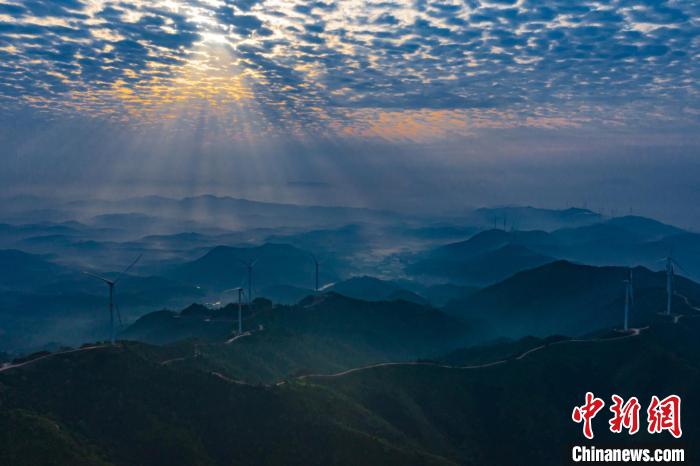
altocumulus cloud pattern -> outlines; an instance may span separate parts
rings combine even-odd
[[[0,106],[5,117],[28,111],[48,120],[67,114],[146,124],[168,120],[196,124],[203,113],[216,116],[228,128],[250,133],[281,132],[300,135],[324,130],[350,136],[382,133],[385,138],[467,132],[474,127],[508,127],[513,125],[568,126],[592,121],[621,125],[666,121],[698,124],[698,69],[700,3],[692,1],[636,0],[590,1],[478,0],[410,1],[171,0],[163,1],[0,0]]]

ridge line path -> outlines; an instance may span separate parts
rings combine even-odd
[[[174,358],[160,362],[161,365],[167,365],[171,363],[179,361],[183,361],[189,358],[188,356],[184,356],[182,357]]]
[[[369,365],[351,369],[331,374],[309,374],[297,377],[296,380],[302,380],[310,378],[330,378],[339,377],[361,371],[380,367],[401,366],[413,366],[422,365],[434,367],[465,370],[477,369],[491,367],[506,363],[510,360],[521,360],[531,354],[548,347],[566,343],[600,342],[613,341],[636,337],[640,335],[642,331],[647,330],[649,326],[641,328],[633,328],[629,329],[629,333],[621,336],[610,338],[574,339],[564,340],[538,346],[530,349],[515,357],[478,365],[462,366],[454,366],[436,363],[415,361],[413,362],[388,362]],[[689,299],[685,295],[678,294],[691,309],[700,312],[700,307],[696,307],[691,304]],[[674,315],[673,323],[677,324],[684,314]],[[275,384],[281,385],[287,382],[283,380]]]
[[[225,344],[229,345],[230,344],[241,338],[243,338],[252,335],[253,332],[251,331],[247,331],[240,334],[234,336],[226,341]]]
[[[308,374],[294,378],[300,380],[311,378],[332,378],[374,368],[396,366],[427,366],[443,368],[466,370],[485,368],[500,365],[512,360],[521,360],[533,353],[548,347],[566,343],[595,342],[614,341],[638,336],[649,327],[629,329],[631,333],[612,338],[576,339],[564,340],[532,348],[515,357],[478,365],[464,366],[454,366],[430,362],[413,361],[405,362],[385,362],[354,368],[331,374]],[[15,364],[11,363],[0,364],[0,373],[29,365],[42,360],[57,356],[79,352],[108,348],[112,346],[103,344],[47,354],[30,360]],[[233,383],[247,385],[247,383],[229,378],[219,372],[211,372],[211,374],[223,380]],[[252,335],[253,331],[247,331],[226,341],[229,345],[240,338]],[[685,295],[678,294],[692,310],[700,312],[700,307],[693,306]],[[159,364],[165,365],[178,360],[184,360],[186,357],[164,361]],[[684,314],[674,316],[673,323],[677,324]],[[285,384],[287,380],[281,380],[273,385],[279,386]]]
[[[504,359],[482,364],[463,366],[458,366],[442,364],[431,362],[412,361],[406,362],[388,362],[369,365],[351,369],[331,374],[309,374],[297,377],[297,379],[320,378],[331,378],[338,377],[365,370],[382,367],[399,366],[428,366],[448,369],[469,370],[485,368],[497,366],[513,360],[521,360],[533,353],[548,347],[568,343],[599,342],[616,341],[635,337],[640,335],[642,331],[649,327],[629,329],[631,333],[612,338],[573,339],[558,341],[553,343],[541,345],[530,349],[515,357]],[[282,385],[286,381],[280,381],[276,385]]]
[[[246,382],[230,378],[223,374],[219,372],[213,371],[211,371],[210,374],[216,377],[229,383],[232,383],[240,385],[252,386],[253,384]]]
[[[23,367],[42,360],[57,356],[73,353],[98,349],[107,348],[112,345],[97,345],[95,346],[91,346],[58,352],[48,354],[16,364],[10,363],[6,363],[0,366],[0,373],[16,368]]]

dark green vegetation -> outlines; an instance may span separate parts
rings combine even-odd
[[[391,443],[381,439],[397,436],[389,427],[349,402],[338,403],[338,399],[325,389],[303,390],[297,387],[268,388],[240,385],[203,372],[179,371],[147,360],[129,349],[99,349],[61,356],[1,376],[3,433],[0,437],[0,463],[30,465],[102,464],[142,465],[315,464],[356,464],[358,451],[372,464],[430,464],[429,455],[395,441]],[[24,434],[19,444],[13,443],[13,436]],[[49,451],[64,454],[50,456]]]
[[[0,463],[10,465],[35,466],[55,465],[86,466],[106,466],[112,463],[103,460],[99,450],[91,446],[89,441],[63,429],[61,425],[49,417],[39,415],[34,412],[20,409],[4,409],[0,406],[0,443],[2,447],[0,454]]]
[[[646,404],[650,396],[677,393],[683,397],[683,441],[674,441],[666,434],[652,438],[644,432],[632,437],[607,433],[607,412],[595,419],[596,445],[611,442],[633,446],[653,442],[666,447],[686,446],[689,464],[699,455],[700,408],[693,398],[700,388],[700,318],[687,316],[676,324],[659,322],[640,335],[583,342],[554,341],[520,359],[514,357],[490,367],[467,369],[408,364],[371,368],[336,377],[307,377],[272,386],[249,386],[206,371],[155,361],[152,347],[137,345],[101,348],[54,356],[0,374],[0,464],[45,465],[118,465],[343,464],[352,465],[417,464],[516,465],[529,464],[558,466],[566,463],[572,444],[585,443],[579,426],[569,420],[572,407],[582,403],[586,389],[607,400],[612,393],[637,397]],[[478,361],[494,362],[517,349],[511,344],[479,351]],[[522,343],[524,349],[537,348],[536,341]]]
[[[161,311],[145,315],[123,333],[122,338],[167,345],[159,350],[158,360],[194,369],[199,368],[220,372],[236,380],[270,383],[288,375],[337,371],[378,362],[434,358],[455,348],[505,337],[518,339],[530,335],[543,338],[551,335],[586,336],[622,326],[624,280],[628,275],[627,268],[585,266],[561,261],[523,272],[503,282],[454,300],[442,311],[427,306],[404,301],[363,301],[332,293],[307,298],[293,306],[273,306],[263,300],[251,311],[244,305],[244,330],[253,332],[227,345],[237,328],[237,307],[234,303],[218,310],[198,305],[191,306],[181,312]],[[665,307],[665,275],[638,267],[633,272],[635,287],[635,303],[631,311],[631,326],[644,326],[657,321]],[[689,303],[700,302],[700,286],[677,276],[675,283],[674,312],[693,312]],[[512,343],[495,345],[506,359],[531,344],[543,344],[537,337]],[[472,364],[483,359],[476,347],[444,358],[449,363]],[[372,291],[367,282],[380,292],[396,289],[394,283],[360,278],[345,283],[364,285],[360,289]]]
[[[437,361],[443,364],[453,366],[468,366],[486,364],[494,361],[507,360],[511,360],[527,352],[543,346],[571,340],[571,338],[563,336],[552,336],[544,338],[533,337],[529,336],[516,340],[502,339],[492,342],[486,344],[457,349],[439,358]]]
[[[470,339],[469,327],[457,319],[430,307],[403,301],[385,302],[366,302],[331,293],[315,297],[309,297],[294,306],[262,307],[244,311],[244,329],[253,332],[227,344],[237,326],[237,306],[231,305],[219,310],[211,310],[201,306],[191,306],[180,313],[165,311],[150,314],[140,319],[123,334],[124,338],[160,344],[172,343],[151,352],[156,359],[185,368],[210,370],[220,372],[236,380],[271,383],[291,374],[333,372],[381,361],[402,361],[425,357],[432,357],[464,344]]]
[[[700,454],[697,440],[700,435],[700,407],[695,399],[700,387],[700,348],[696,336],[700,328],[697,317],[682,319],[680,324],[660,323],[636,337],[595,341],[553,343],[520,359],[481,369],[453,369],[428,366],[395,366],[356,372],[340,378],[316,378],[309,383],[319,383],[359,403],[394,426],[401,426],[411,440],[427,446],[436,454],[457,459],[461,464],[538,465],[567,465],[571,446],[585,443],[580,426],[569,420],[573,406],[582,404],[585,391],[590,390],[608,403],[613,392],[626,397],[637,396],[645,409],[652,394],[664,396],[675,393],[683,397],[684,441],[675,441],[667,434],[654,437],[642,432],[634,436],[610,434],[607,430],[608,412],[602,412],[594,421],[595,445],[655,445],[669,447],[686,446],[687,462],[693,465]]]
[[[622,267],[597,267],[574,264],[566,261],[557,261],[532,270],[521,272],[497,284],[482,289],[463,299],[453,301],[445,307],[446,311],[476,325],[479,333],[486,338],[502,337],[543,336],[558,334],[577,336],[608,328],[618,328],[622,326],[624,301],[624,280],[628,277],[629,269]],[[632,271],[635,288],[635,305],[631,312],[631,325],[645,325],[655,320],[658,314],[666,310],[666,275],[662,272],[652,272],[639,266]],[[681,277],[676,277],[673,306],[677,313],[691,311],[684,297],[695,303],[700,302],[700,285]]]

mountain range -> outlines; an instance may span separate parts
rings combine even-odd
[[[564,261],[557,261],[537,268],[520,272],[501,282],[474,292],[463,299],[453,300],[443,310],[480,327],[480,334],[487,338],[500,337],[545,336],[553,334],[580,336],[607,328],[621,328],[623,319],[624,299],[624,282],[632,271],[634,287],[634,303],[630,315],[631,326],[643,326],[657,319],[658,315],[666,311],[666,275],[662,272],[653,272],[641,267],[631,269],[624,267],[602,267],[582,265]],[[681,276],[674,279],[674,291],[673,306],[674,312],[690,312],[689,302],[700,302],[700,285]]]
[[[180,312],[160,311],[145,315],[125,330],[121,337],[148,343],[166,345],[159,350],[161,360],[176,359],[178,364],[194,368],[203,365],[237,380],[272,383],[292,374],[322,371],[342,370],[378,361],[396,361],[435,356],[450,349],[466,344],[472,338],[469,326],[455,318],[428,306],[404,301],[378,302],[359,301],[333,292],[315,296],[310,296],[293,306],[272,306],[261,300],[251,308],[245,306],[243,310],[243,329],[248,333],[232,342],[237,328],[237,305],[233,304],[219,309],[211,309],[193,304]],[[193,358],[196,346],[201,358]]]
[[[626,216],[577,227],[568,227],[548,232],[541,230],[516,230],[508,231],[495,229],[479,232],[466,240],[447,244],[418,253],[406,260],[405,272],[413,276],[482,286],[500,281],[516,272],[561,259],[594,265],[644,266],[653,269],[662,269],[664,257],[671,255],[681,264],[682,273],[693,279],[700,279],[700,235],[642,217]]]
[[[239,286],[247,286],[248,275],[247,264],[253,264],[254,291],[271,285],[289,285],[299,287],[314,286],[315,272],[312,254],[287,244],[266,243],[262,246],[244,247],[231,247],[223,246],[215,247],[196,260],[173,267],[166,275],[181,282],[192,283],[215,292]],[[337,275],[329,264],[323,266],[323,278],[330,281],[337,280]]]
[[[613,392],[637,397],[646,405],[652,395],[678,394],[685,401],[700,389],[700,350],[697,336],[700,320],[693,314],[675,322],[658,322],[637,334],[600,337],[582,341],[554,340],[533,348],[535,342],[523,343],[524,352],[514,351],[511,343],[482,350],[478,365],[452,366],[444,362],[422,362],[371,366],[334,375],[303,376],[272,385],[248,385],[213,370],[160,362],[153,348],[137,344],[93,348],[48,357],[0,372],[3,405],[0,409],[0,460],[1,464],[84,465],[208,465],[240,464],[435,465],[530,464],[558,466],[569,460],[570,445],[582,442],[581,426],[570,421],[571,408],[584,403],[582,387],[607,400]],[[634,436],[613,434],[608,431],[606,415],[594,423],[597,442],[635,448],[650,444],[676,448],[680,445],[667,434],[655,436],[642,432]],[[700,454],[696,440],[699,430],[697,406],[689,400],[683,409],[683,443],[688,459]]]

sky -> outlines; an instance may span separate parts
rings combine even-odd
[[[278,201],[352,205],[422,211],[450,211],[478,205],[529,204],[547,207],[577,206],[642,213],[700,228],[696,206],[700,198],[700,37],[700,2],[665,0],[440,0],[391,1],[209,0],[0,0],[0,184],[5,194],[18,193],[73,197],[154,194],[178,196],[209,193]]]

